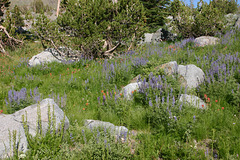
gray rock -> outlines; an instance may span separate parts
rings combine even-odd
[[[153,33],[144,33],[144,38],[145,36],[144,43],[151,43],[152,41]]]
[[[128,99],[126,100],[131,100],[132,98],[132,92],[137,91],[138,91],[141,84],[141,82],[137,82],[139,83],[131,83],[124,87],[123,88],[121,92],[124,96],[124,98]]]
[[[61,63],[59,62],[61,62],[61,58],[58,54],[57,52],[52,52],[48,49],[34,56],[30,59],[28,64],[33,67],[34,66],[46,63],[57,62]],[[54,54],[55,56],[52,55]]]
[[[201,47],[203,47],[207,45],[215,45],[219,43],[219,38],[215,37],[207,36],[203,36],[196,38],[194,41],[195,44]]]
[[[191,105],[199,109],[207,109],[207,105],[206,104],[203,100],[198,97],[193,95],[181,94],[180,98],[179,99],[180,102],[187,103],[190,105]]]
[[[239,16],[234,25],[235,28],[240,29],[240,18]]]
[[[33,136],[37,135],[36,134],[36,126],[38,118],[38,107],[39,105],[41,115],[42,131],[43,135],[47,132],[48,126],[48,105],[50,108],[50,112],[52,116],[53,110],[53,106],[54,108],[54,117],[56,124],[56,131],[61,128],[61,122],[64,118],[64,113],[53,100],[48,98],[43,100],[38,104],[35,104],[9,115],[1,115],[0,118],[0,124],[4,124],[0,129],[0,158],[2,158],[13,155],[10,149],[9,139],[9,135],[8,130],[12,131],[15,130],[17,131],[17,140],[18,142],[18,137],[20,133],[20,137],[19,150],[25,152],[26,152],[27,148],[27,142],[22,122],[22,115],[26,115],[27,113],[27,124],[29,129],[29,133]],[[64,130],[66,130],[69,126],[69,121],[67,117],[65,117],[64,126]]]
[[[178,66],[176,61],[171,61],[173,62],[170,62],[163,64],[162,65],[155,68],[156,70],[160,69],[164,69],[165,73],[168,75],[172,75],[176,73],[177,73],[178,69]]]
[[[87,128],[91,129],[95,129],[99,128],[106,129],[113,135],[117,135],[118,136],[128,132],[128,129],[126,127],[122,126],[116,126],[109,122],[107,122],[96,120],[85,120],[85,124],[84,124]]]
[[[181,82],[183,86],[187,86],[191,88],[195,88],[203,82],[204,80],[205,75],[203,71],[198,67],[192,64],[186,66],[180,65],[178,67],[178,74]]]
[[[224,16],[224,17],[226,21],[226,26],[229,27],[234,26],[235,23],[239,17],[239,15],[230,13]]]
[[[141,79],[141,75],[138,75],[129,82],[131,83],[136,83]]]
[[[157,43],[162,42],[162,37],[163,33],[162,32],[162,28],[160,28],[160,29],[156,31],[157,32],[153,34],[152,39],[152,43]]]
[[[61,128],[61,122],[64,118],[64,113],[54,101],[53,99],[48,98],[43,100],[38,104],[35,104],[25,108],[21,110],[16,112],[12,115],[14,120],[21,123],[22,121],[22,115],[25,115],[27,112],[27,124],[29,127],[29,133],[33,136],[37,135],[36,134],[36,123],[38,119],[38,106],[40,106],[41,117],[42,125],[42,131],[44,135],[47,131],[48,127],[48,107],[50,107],[50,112],[52,116],[53,110],[54,107],[54,112],[56,124],[56,128],[57,130]],[[64,127],[65,131],[69,126],[69,121],[67,117],[65,117]]]
[[[16,142],[19,142],[19,146],[18,150],[21,152],[26,152],[27,150],[27,141],[22,123],[19,122],[14,120],[12,115],[2,115],[4,114],[0,115],[0,124],[4,124],[0,126],[0,159],[3,158],[11,157],[13,152],[13,140],[11,137],[11,144],[10,143],[10,139],[9,134],[10,132],[12,137],[12,135],[14,130],[17,132],[16,137]],[[19,138],[20,135],[20,140]],[[10,148],[11,145],[11,149]]]

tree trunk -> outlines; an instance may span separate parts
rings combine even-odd
[[[60,1],[62,0],[58,0],[57,9],[56,16],[58,17],[60,5]]]

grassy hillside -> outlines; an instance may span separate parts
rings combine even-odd
[[[215,46],[197,47],[191,42],[183,41],[170,44],[164,43],[157,45],[147,45],[141,46],[130,52],[125,53],[121,56],[110,60],[106,59],[83,59],[76,63],[66,64],[52,63],[34,67],[27,67],[28,59],[42,51],[40,43],[26,42],[25,46],[11,53],[13,59],[4,56],[0,56],[0,109],[7,115],[39,100],[30,96],[30,91],[37,90],[41,99],[50,97],[54,99],[63,110],[70,121],[71,125],[63,137],[53,134],[44,138],[34,139],[25,159],[140,159],[217,159],[239,159],[240,151],[240,98],[239,84],[240,80],[240,31],[234,31],[222,36],[221,43]],[[195,89],[189,90],[179,84],[179,78],[168,76],[162,72],[154,71],[155,67],[170,61],[177,61],[178,65],[194,64],[203,70],[205,74],[205,82]],[[102,130],[92,131],[83,126],[85,119],[95,119],[110,122],[116,125],[126,126],[130,132],[119,139],[108,135],[107,131]],[[140,92],[136,91],[132,93],[133,100],[127,101],[121,91],[122,87],[127,85],[138,74],[142,74],[142,80],[153,81],[164,87],[159,90],[150,85]],[[196,95],[206,102],[206,110],[197,109],[186,103],[182,103],[178,100],[181,93]],[[16,101],[9,102],[9,95],[14,90],[19,92],[22,88],[26,88],[28,98],[21,101],[20,106]]]

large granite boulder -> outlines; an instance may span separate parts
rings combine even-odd
[[[43,100],[38,104],[35,104],[9,115],[4,115],[4,114],[0,116],[0,124],[4,124],[0,129],[0,158],[2,158],[13,155],[12,154],[10,149],[9,138],[9,134],[8,129],[11,133],[14,130],[18,131],[17,132],[17,139],[20,134],[20,136],[19,151],[26,152],[27,148],[27,142],[22,122],[22,115],[26,115],[27,113],[27,125],[29,129],[29,133],[33,136],[37,135],[36,134],[37,123],[38,117],[38,112],[41,113],[42,133],[44,134],[47,132],[49,119],[48,118],[48,107],[50,107],[50,111],[51,117],[54,112],[54,117],[56,124],[56,131],[57,131],[62,128],[61,127],[61,121],[63,121],[64,117],[64,113],[53,100],[48,98]],[[69,126],[69,121],[67,117],[65,117],[64,126],[64,130],[66,130]]]
[[[216,37],[206,36],[202,36],[197,38],[194,40],[194,43],[198,46],[203,47],[207,45],[214,45],[218,44],[220,39]]]
[[[204,79],[205,75],[203,71],[198,67],[192,64],[188,65],[185,66],[183,65],[178,65],[178,71],[177,71],[180,81],[181,82],[183,86],[187,86],[191,88],[195,88],[203,82],[204,82]]]
[[[96,120],[85,120],[85,124],[84,124],[87,128],[91,129],[95,129],[99,128],[108,130],[110,133],[110,134],[119,136],[124,134],[128,133],[128,129],[126,127],[122,126],[116,126],[109,122],[107,122]]]
[[[12,137],[10,140],[9,134],[11,134],[11,138],[13,135],[13,131],[16,131],[16,141],[19,142],[19,141],[21,142],[17,145],[19,146],[18,150],[24,152],[28,151],[27,150],[27,139],[25,135],[25,130],[24,132],[23,124],[15,120],[13,115],[9,115],[1,114],[0,117],[0,124],[2,124],[0,128],[0,159],[10,157],[13,155],[13,141]],[[20,140],[19,138],[20,135]],[[11,140],[11,144],[10,143]],[[11,149],[10,148],[11,145]]]
[[[199,109],[207,109],[207,105],[206,104],[203,100],[198,97],[193,95],[181,94],[180,99],[179,97],[179,102],[185,103],[189,103],[188,104],[195,107]]]
[[[48,49],[47,49],[44,51],[34,56],[30,59],[28,64],[30,65],[28,66],[34,67],[32,66],[40,65],[45,63],[58,62],[60,63],[62,60],[62,59],[59,55],[57,51],[54,49],[50,48]]]

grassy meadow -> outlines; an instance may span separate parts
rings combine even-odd
[[[220,44],[214,46],[198,47],[190,39],[172,43],[163,43],[156,45],[148,45],[138,46],[133,50],[112,59],[82,59],[78,62],[70,63],[53,63],[32,67],[27,66],[28,60],[34,55],[40,53],[43,49],[40,43],[27,42],[20,48],[10,52],[12,59],[0,53],[0,109],[5,114],[9,114],[35,103],[45,98],[53,98],[69,119],[71,125],[64,135],[54,134],[33,139],[26,154],[16,153],[13,159],[137,159],[141,160],[146,159],[224,159],[240,159],[240,93],[239,89],[240,77],[240,31],[231,31],[221,37]],[[157,66],[174,60],[180,65],[194,64],[203,70],[205,74],[205,82],[195,89],[189,89],[180,85],[178,77],[167,76],[164,72],[154,70]],[[90,130],[84,127],[84,119],[91,119],[104,121],[128,128],[130,132],[120,138],[113,137],[105,130]],[[121,91],[122,87],[126,86],[135,77],[140,74],[143,81],[161,85],[160,89],[150,85],[139,92],[137,91],[132,93],[133,100],[127,101]],[[207,103],[207,109],[202,110],[178,101],[180,95],[185,93],[198,96]],[[20,94],[24,94],[23,99],[14,98],[15,94]]]

